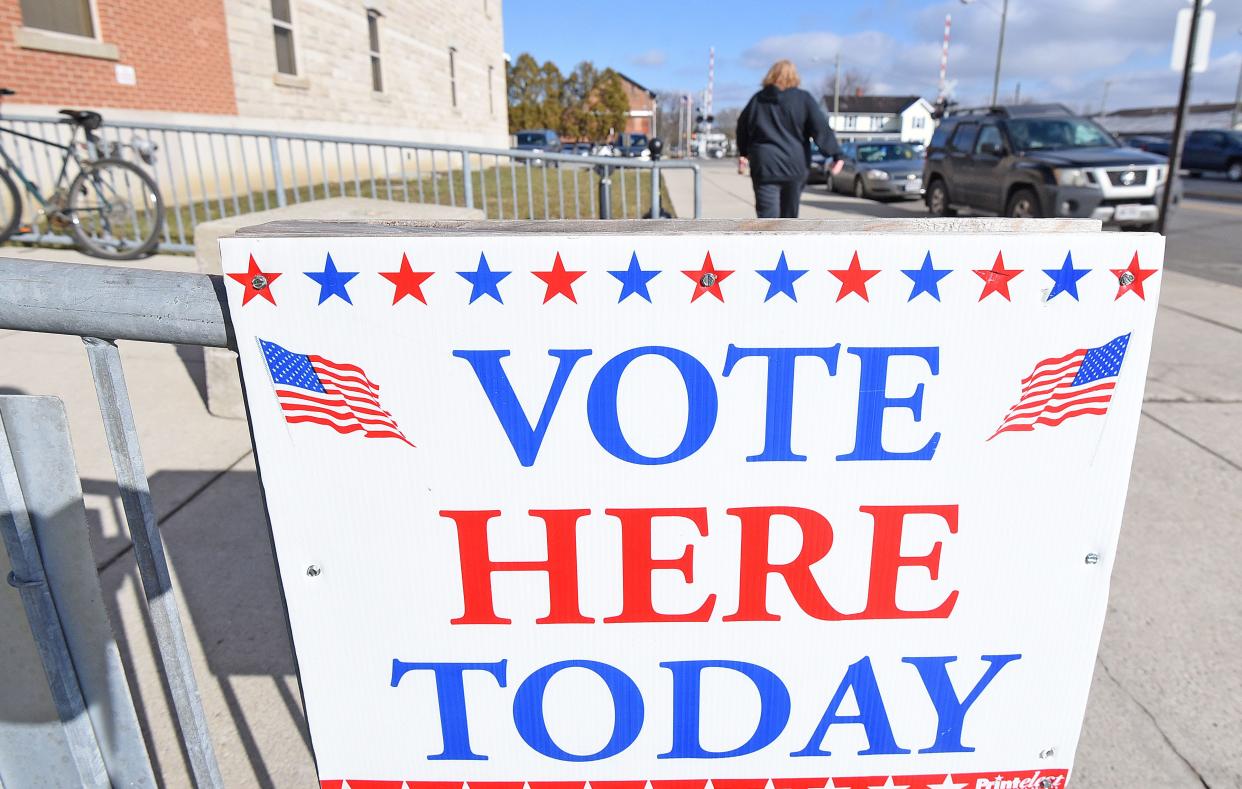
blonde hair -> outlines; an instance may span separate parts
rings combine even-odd
[[[763,87],[776,86],[780,91],[800,86],[800,78],[794,63],[786,59],[782,59],[773,64],[762,81]]]

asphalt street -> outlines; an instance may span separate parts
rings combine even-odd
[[[1166,265],[1170,269],[1214,281],[1242,286],[1242,252],[1238,249],[1242,238],[1242,184],[1207,178],[1185,180],[1185,189],[1194,194],[1214,194],[1215,198],[1187,197],[1174,214],[1167,238]],[[926,209],[921,200],[890,202],[857,199],[851,196],[827,192],[822,184],[808,186],[803,196],[803,206],[855,213],[861,216],[888,217],[926,216]],[[740,189],[750,184],[739,184]]]

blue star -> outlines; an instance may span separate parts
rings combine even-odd
[[[335,295],[351,305],[352,301],[346,289],[346,284],[359,273],[338,271],[329,252],[327,256],[323,272],[303,272],[307,276],[320,285],[318,302],[321,306],[326,300]]]
[[[769,282],[769,288],[764,299],[765,303],[778,294],[783,293],[796,303],[797,299],[794,290],[794,282],[805,274],[807,270],[789,269],[785,254],[782,250],[777,265],[773,270],[759,270],[755,272]]]
[[[489,295],[498,302],[504,304],[497,285],[512,272],[504,271],[492,271],[489,267],[485,255],[481,253],[477,269],[474,271],[456,272],[462,277],[472,284],[472,290],[469,303],[473,304],[478,299],[485,295]]]
[[[928,250],[920,268],[901,271],[912,280],[913,285],[908,302],[924,292],[931,295],[936,301],[940,301],[938,290],[938,282],[951,273],[952,269],[935,269],[932,264],[932,259]]]
[[[621,282],[622,287],[618,303],[623,301],[629,296],[635,293],[651,303],[651,298],[646,284],[661,272],[641,269],[636,254],[632,253],[628,269],[616,271],[609,270],[608,273]]]
[[[1046,269],[1042,271],[1053,280],[1053,287],[1047,298],[1049,301],[1060,293],[1064,292],[1068,293],[1077,301],[1079,297],[1077,289],[1077,282],[1089,272],[1090,268],[1078,269],[1073,267],[1072,252],[1068,252],[1061,269]]]

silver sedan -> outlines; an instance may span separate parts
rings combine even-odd
[[[923,193],[922,175],[923,165],[923,148],[913,143],[889,142],[858,142],[844,144],[843,149],[844,165],[840,173],[832,177],[827,186],[830,190],[854,195],[859,198],[884,199],[899,199],[920,198]]]

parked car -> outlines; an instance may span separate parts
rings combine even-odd
[[[830,178],[829,190],[850,193],[859,198],[885,199],[890,198],[897,199],[918,198],[923,194],[923,152],[914,143],[881,141],[848,143],[843,149],[843,166],[840,172]]]
[[[808,176],[807,183],[812,184],[827,183],[831,177],[829,170],[831,163],[818,147],[816,143],[812,140],[810,143],[811,151],[811,163]]]
[[[584,142],[578,142],[565,145],[563,145],[561,153],[565,154],[581,156],[590,156],[592,153],[592,144]]]
[[[1122,136],[1121,141],[1127,146],[1163,155],[1167,157],[1168,153],[1169,141],[1168,137],[1157,135],[1132,135],[1128,136]]]
[[[620,156],[633,158],[649,156],[647,134],[623,134],[618,140],[614,141],[614,148]]]
[[[1125,228],[1150,229],[1157,221],[1168,170],[1166,157],[1122,145],[1100,126],[1087,118],[1077,117],[1061,104],[1031,104],[956,111],[942,120],[928,148],[923,175],[929,212],[948,217],[960,206],[1011,217],[1088,217]],[[1175,192],[1174,204],[1181,196]]]
[[[562,153],[563,146],[558,134],[554,130],[546,129],[536,129],[516,132],[516,149],[536,153]],[[532,164],[541,164],[543,160],[539,158],[531,159]]]

